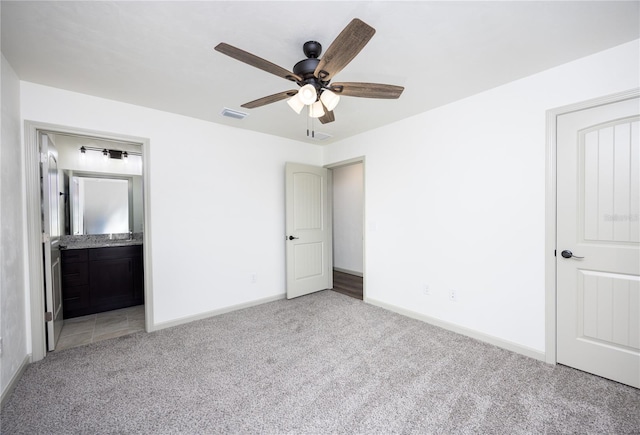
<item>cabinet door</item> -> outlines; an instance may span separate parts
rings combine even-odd
[[[129,306],[134,304],[134,282],[133,278],[134,262],[133,258],[120,258],[116,259],[100,260],[90,262],[90,292],[91,304],[96,312]]]
[[[64,318],[67,319],[81,316],[93,313],[91,309],[89,298],[89,285],[78,285],[76,286],[71,286],[63,287],[63,302]]]

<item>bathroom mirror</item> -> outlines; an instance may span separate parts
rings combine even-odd
[[[119,176],[103,174],[84,174],[73,171],[67,174],[68,178],[69,212],[69,233],[73,235],[86,235],[124,233],[141,231],[142,192],[141,177],[131,176]]]

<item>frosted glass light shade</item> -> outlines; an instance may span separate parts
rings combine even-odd
[[[309,106],[309,116],[313,118],[317,118],[321,117],[325,115],[325,112],[322,103],[319,101]]]
[[[326,108],[330,111],[334,110],[340,100],[340,96],[333,92],[329,90],[324,90],[321,95],[320,98]]]
[[[306,105],[310,105],[316,102],[317,98],[317,93],[315,87],[310,84],[302,86],[297,95],[301,102]]]
[[[298,114],[300,114],[305,105],[299,98],[297,93],[296,95],[287,100],[288,105]]]

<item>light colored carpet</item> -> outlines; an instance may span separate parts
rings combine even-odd
[[[139,333],[54,353],[29,367],[0,415],[2,434],[215,433],[481,433],[504,434],[533,433],[640,433],[640,390],[561,366],[554,367],[384,310],[334,292],[326,291],[289,301],[279,301],[148,334]]]

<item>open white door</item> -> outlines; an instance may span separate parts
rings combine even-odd
[[[288,299],[330,288],[332,278],[330,217],[328,207],[328,170],[324,168],[293,163],[286,163],[286,283]]]
[[[57,159],[57,151],[50,137],[44,133],[40,133],[41,174],[42,186],[42,218],[43,240],[43,254],[45,278],[45,317],[47,325],[47,348],[50,352],[54,350],[63,325],[63,318],[61,280],[61,264],[59,247],[60,229],[60,220],[59,199],[60,195]]]
[[[639,100],[636,98],[558,116],[557,124],[557,362],[639,388],[640,384],[640,164]]]

